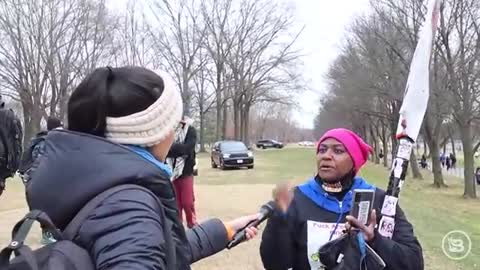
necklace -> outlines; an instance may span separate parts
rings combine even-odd
[[[327,192],[336,193],[338,193],[342,191],[343,189],[343,187],[340,181],[334,183],[330,183],[323,181],[322,184],[323,189]]]

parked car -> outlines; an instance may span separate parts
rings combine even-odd
[[[315,143],[310,141],[304,141],[297,143],[300,145],[298,146],[310,147],[314,147],[315,145]]]
[[[259,140],[258,142],[257,140],[256,147],[259,148],[265,149],[270,148],[275,148],[280,149],[284,147],[283,143],[273,140]]]
[[[239,141],[220,141],[215,143],[212,149],[211,156],[211,164],[212,168],[219,168],[223,170],[227,168],[238,168],[245,167],[249,169],[254,169],[254,156],[252,152],[243,142]]]

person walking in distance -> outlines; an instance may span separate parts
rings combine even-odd
[[[456,169],[456,162],[457,162],[455,154],[451,153],[450,152],[451,167],[452,169]]]
[[[175,132],[175,140],[169,152],[167,162],[173,171],[172,179],[176,195],[180,223],[183,222],[183,212],[185,212],[187,227],[191,228],[196,225],[197,221],[196,220],[194,187],[195,148],[197,140],[197,136],[195,128],[192,125],[194,121],[190,118],[185,116],[179,124]]]

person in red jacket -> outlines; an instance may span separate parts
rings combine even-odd
[[[169,151],[167,162],[169,164],[173,171],[172,179],[177,199],[177,205],[179,212],[179,218],[180,222],[183,222],[183,210],[185,214],[188,228],[191,228],[197,224],[195,208],[194,183],[195,149],[197,141],[197,134],[195,128],[192,126],[193,120],[185,116],[177,128],[175,134],[175,141]]]

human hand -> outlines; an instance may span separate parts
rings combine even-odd
[[[276,186],[273,191],[273,198],[277,206],[282,212],[286,213],[290,204],[293,199],[293,185],[290,181],[285,183],[281,183]]]
[[[375,230],[374,232],[377,222],[376,213],[375,209],[373,209],[370,216],[368,226],[367,226],[354,217],[349,215],[346,217],[347,221],[346,228],[347,230],[351,230],[353,226],[354,227],[362,231],[366,242],[369,242],[373,240],[375,236]]]
[[[250,215],[237,218],[231,221],[225,223],[226,227],[232,230],[232,234],[236,233],[247,226],[250,222],[255,220],[259,218],[259,214],[253,214],[255,215]],[[248,227],[245,229],[247,241],[255,237],[258,233],[258,229],[254,227]]]

